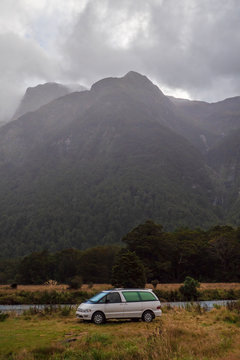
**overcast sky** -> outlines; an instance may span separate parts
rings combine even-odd
[[[69,83],[77,82],[89,86],[95,81],[108,76],[122,76],[131,69],[146,75],[166,93],[181,97],[211,101],[216,101],[233,96],[240,95],[240,0],[0,0],[0,47],[1,51],[0,62],[1,73],[0,92],[0,120],[8,116],[14,111],[20,96],[27,87],[50,81]]]

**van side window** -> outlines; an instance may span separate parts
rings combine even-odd
[[[111,293],[109,293],[106,298],[106,302],[109,303],[120,303],[121,301],[121,299],[119,293],[115,292]]]
[[[141,298],[142,301],[155,301],[157,300],[154,295],[150,292],[143,292],[143,291],[141,292],[140,290],[139,294]]]
[[[107,296],[105,296],[99,300],[98,303],[105,303],[106,301]]]
[[[141,300],[137,291],[123,291],[122,293],[127,302],[137,302],[141,301]]]

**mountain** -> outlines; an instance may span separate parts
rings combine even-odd
[[[166,96],[145,76],[132,71],[121,78],[107,78],[94,83],[90,90],[72,92],[58,84],[46,84],[27,90],[16,119],[0,128],[0,236],[2,256],[17,256],[47,248],[51,251],[71,247],[82,249],[99,244],[118,243],[129,230],[147,219],[151,219],[163,225],[166,230],[185,226],[207,228],[213,225],[226,223],[238,226],[240,217],[240,98],[236,97],[213,103],[185,100]]]
[[[226,221],[236,226],[239,226],[240,214],[240,144],[240,126],[238,129],[223,138],[216,146],[211,149],[207,155],[207,159],[208,163],[216,173],[218,175],[219,191],[218,201],[224,210]]]
[[[198,128],[198,134],[205,146],[205,151],[207,151],[214,147],[234,131],[240,128],[240,97],[234,97],[215,103],[210,103],[199,101],[189,101],[191,100],[176,99],[170,96],[170,99],[175,106],[177,113],[187,121],[190,126],[194,126],[197,131]],[[199,147],[193,138],[189,137],[186,131],[186,136],[190,141],[195,142],[195,145]]]
[[[27,89],[23,98],[13,117],[13,120],[19,117],[28,112],[31,112],[36,110],[42,106],[56,99],[69,93],[70,89],[63,85],[56,83],[44,83],[46,84],[41,84],[34,87],[30,87]]]
[[[166,229],[172,229],[180,226],[207,227],[220,221],[213,201],[216,197],[212,171],[206,163],[203,154],[184,137],[181,128],[186,129],[187,123],[181,116],[177,116],[175,105],[146,77],[134,72],[130,72],[121,78],[108,78],[95,83],[89,91],[70,93],[18,118],[0,129],[0,226],[1,254],[7,256],[23,255],[29,252],[47,248],[54,251],[61,248],[73,247],[82,248],[95,245],[119,242],[124,234],[139,223],[149,218],[163,224]]]
[[[176,107],[178,113],[185,118],[185,120],[195,127],[199,131],[199,135],[202,139],[205,145],[204,154],[206,164],[211,169],[215,184],[215,197],[214,202],[221,220],[227,223],[239,226],[240,214],[240,200],[239,196],[240,182],[240,97],[234,97],[215,103],[210,103],[170,98]],[[191,139],[186,132],[186,138],[193,143],[193,137]],[[194,145],[202,151],[196,142]]]

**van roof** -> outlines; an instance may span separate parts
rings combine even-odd
[[[103,290],[104,292],[117,291],[152,291],[150,292],[154,291],[151,289],[147,289],[143,288],[145,289],[137,288],[114,288],[112,289],[107,290]]]

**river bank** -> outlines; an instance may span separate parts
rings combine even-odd
[[[69,290],[66,285],[57,285],[53,286],[35,285],[37,286],[29,285],[21,285],[14,289],[9,286],[5,285],[0,286],[0,305],[11,305],[34,304],[38,305],[43,304],[78,304],[84,301],[103,289],[110,289],[112,285],[106,284],[96,284],[98,285],[89,286],[85,285],[79,290]],[[201,301],[224,300],[236,300],[240,299],[240,283],[228,284],[220,283],[222,284],[201,284],[196,297],[194,300]],[[178,302],[188,300],[180,293],[179,288],[182,284],[159,284],[154,291],[158,297],[163,302]],[[145,286],[149,288],[152,286],[148,284]]]

